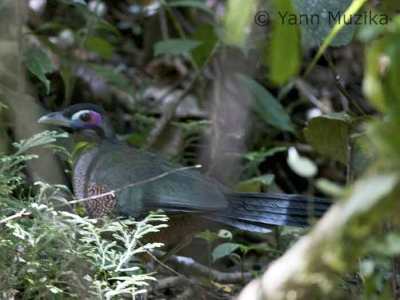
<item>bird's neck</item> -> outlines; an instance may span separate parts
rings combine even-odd
[[[117,143],[117,138],[111,128],[110,131],[104,130],[101,131],[89,129],[84,129],[86,130],[81,130],[76,132],[72,135],[75,144],[73,153],[72,154],[72,159],[74,162],[78,158],[84,153],[88,151],[93,148],[97,147],[103,143]]]
[[[104,119],[102,125],[98,127],[94,128],[84,128],[75,132],[74,137],[75,140],[79,142],[82,141],[97,144],[102,142],[106,140],[109,141],[114,141],[116,140],[116,136],[112,127],[108,119]]]

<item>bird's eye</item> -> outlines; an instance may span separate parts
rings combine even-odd
[[[91,114],[89,113],[84,113],[80,115],[79,118],[81,121],[86,122],[90,121],[91,117]]]

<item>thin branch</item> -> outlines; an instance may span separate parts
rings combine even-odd
[[[16,213],[15,214],[5,218],[1,220],[0,221],[0,225],[3,225],[13,220],[22,218],[27,217],[32,215],[32,212],[28,212],[26,209],[22,209],[22,210]]]
[[[251,272],[233,272],[229,273],[216,270],[201,264],[195,261],[191,257],[177,256],[171,256],[167,261],[174,264],[178,265],[182,267],[192,274],[198,274],[198,275],[211,278],[211,280],[221,283],[242,283],[248,281],[254,277]]]
[[[169,103],[166,107],[164,112],[156,127],[152,130],[147,141],[147,147],[151,147],[156,141],[160,135],[174,116],[177,108],[182,101],[186,98],[201,75],[203,71],[199,70],[192,78],[187,87],[183,91],[180,96],[175,99]],[[165,95],[161,96],[165,98]],[[169,93],[168,91],[166,95]]]
[[[341,78],[341,77],[337,71],[336,67],[331,58],[326,52],[324,56],[328,63],[329,68],[333,75],[335,79],[335,85],[341,94],[345,98],[348,103],[352,103],[361,115],[366,115],[366,113],[362,107],[358,104],[357,100],[355,100],[345,88],[342,83]]]
[[[167,288],[169,284],[170,285],[183,282],[187,285],[189,285],[194,288],[199,288],[210,297],[212,296],[212,295],[209,290],[204,287],[198,283],[194,281],[185,275],[178,272],[174,270],[174,269],[167,265],[156,256],[162,257],[166,257],[166,253],[162,251],[158,250],[153,250],[153,253],[147,250],[146,253],[156,262],[162,267],[173,274],[177,276],[171,277],[171,279],[165,282],[160,285],[156,285],[156,287],[151,290],[158,289]],[[139,244],[141,244],[140,242],[139,240]]]
[[[153,177],[136,182],[127,185],[121,188],[116,189],[108,192],[93,196],[70,201],[67,203],[60,206],[64,206],[84,202],[108,196],[115,196],[115,194],[129,188],[155,181],[172,174],[178,172],[185,171],[185,170],[201,168],[201,165],[194,165],[196,166],[183,167],[175,169],[165,172]],[[32,212],[27,211],[26,209],[22,209],[22,210],[13,215],[0,220],[0,226],[9,222],[13,220],[33,215]]]
[[[330,113],[331,109],[321,102],[314,93],[312,89],[305,81],[301,79],[297,79],[295,82],[296,87],[299,91],[302,94],[314,105],[319,108],[322,112],[326,113]]]
[[[251,272],[233,272],[229,273],[216,270],[201,264],[189,257],[181,256],[170,256],[166,261],[172,264],[177,265],[185,270],[188,274],[194,274],[205,277],[209,278],[213,281],[221,283],[242,283],[248,281],[254,277]],[[150,254],[153,258],[157,256],[163,256],[166,254],[159,250],[152,251],[155,255]],[[172,270],[174,274],[179,274],[174,270],[170,267],[162,263],[162,267],[166,266],[168,270]],[[159,259],[156,259],[157,263],[161,263]]]
[[[69,203],[67,204],[74,204],[88,201],[93,200],[104,197],[110,196],[115,197],[115,194],[124,190],[128,188],[135,187],[135,186],[142,185],[155,181],[172,174],[175,173],[191,169],[195,169],[203,167],[200,165],[194,165],[196,166],[183,167],[171,170],[149,178],[136,182],[132,183],[120,188],[112,190],[108,192],[88,197],[75,200],[67,202]]]

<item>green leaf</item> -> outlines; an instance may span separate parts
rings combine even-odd
[[[202,42],[198,47],[197,47],[192,50],[192,56],[198,66],[202,66],[207,63],[208,60],[215,48],[218,41],[218,38],[216,34],[213,25],[205,25],[200,26],[196,31],[193,36],[194,40]]]
[[[84,0],[61,0],[61,2],[72,5],[81,6],[85,6],[86,8],[87,4]]]
[[[240,80],[247,88],[254,98],[254,109],[258,114],[266,123],[275,127],[278,129],[286,131],[294,132],[294,127],[291,121],[289,116],[278,100],[268,91],[261,85],[254,80],[249,77],[242,74],[239,74],[238,76]]]
[[[210,14],[214,14],[214,12],[206,5],[204,1],[188,0],[180,0],[176,1],[173,1],[167,2],[167,5],[171,7],[183,7],[194,8],[199,9]]]
[[[334,40],[343,29],[345,28],[346,24],[344,21],[344,17],[353,15],[360,11],[362,7],[368,0],[354,0],[351,4],[345,11],[339,21],[335,24],[330,32],[324,40],[322,44],[319,48],[317,53],[314,57],[312,61],[307,68],[305,72],[305,76],[308,75],[326,50],[334,41]]]
[[[303,22],[301,23],[303,45],[309,48],[319,46],[329,34],[335,24],[335,20],[337,19],[337,14],[341,15],[351,3],[353,0],[338,0],[334,1],[318,0],[294,0],[294,5],[299,15],[307,15],[311,21],[310,16],[318,15],[318,22]],[[355,29],[354,25],[345,25],[340,32],[339,31],[330,44],[330,46],[342,46],[348,44],[352,39]]]
[[[25,153],[33,148],[41,146],[44,146],[54,142],[58,139],[61,138],[68,138],[68,134],[65,132],[59,133],[61,132],[53,131],[43,131],[25,140],[21,140],[18,142],[13,143],[13,146],[17,148],[18,149],[16,153],[18,155]]]
[[[269,157],[273,156],[277,153],[286,151],[288,147],[272,147],[274,148],[266,149],[261,149],[257,151],[247,152],[244,156],[246,163],[244,166],[243,175],[244,178],[250,178],[255,176],[258,175],[258,169],[259,165],[263,162]]]
[[[381,70],[380,74],[381,74],[383,86],[385,94],[385,100],[388,105],[392,109],[390,110],[398,114],[400,111],[400,86],[399,82],[400,70],[400,41],[399,39],[400,35],[399,28],[395,35],[389,36],[386,40],[386,45],[384,53],[381,54],[379,58],[378,65]]]
[[[397,233],[390,233],[385,237],[384,241],[380,240],[378,241],[374,241],[373,250],[375,252],[386,255],[391,256],[400,254],[400,235]]]
[[[245,181],[241,181],[236,189],[239,192],[261,192],[263,187],[268,186],[272,184],[275,178],[273,174],[267,174],[265,175],[259,176]]]
[[[349,138],[352,120],[347,114],[332,114],[330,115],[326,115],[314,118],[310,120],[308,125],[304,130],[304,134],[307,141],[317,152],[331,159],[347,164],[349,156]]]
[[[206,230],[204,231],[197,234],[196,233],[196,237],[204,240],[210,243],[218,239],[219,237],[217,233],[209,231],[210,230]]]
[[[94,36],[90,36],[92,37],[88,37],[85,43],[85,48],[88,50],[96,53],[102,57],[106,59],[112,58],[111,57],[113,53],[114,49],[114,48],[109,42],[102,38]]]
[[[192,50],[196,48],[202,44],[200,41],[185,39],[167,39],[169,40],[165,40],[157,42],[154,46],[154,55],[156,56],[164,54],[169,54],[176,55],[187,54]]]
[[[370,42],[375,39],[377,38],[385,32],[388,26],[384,25],[367,24],[360,28],[359,32],[357,33],[357,37],[361,42],[366,43]]]
[[[46,74],[53,72],[56,69],[46,52],[41,49],[37,47],[31,47],[25,50],[24,57],[24,61],[26,66],[31,73],[35,76],[44,84],[46,88],[46,92],[49,93],[50,91],[50,81],[46,78]]]
[[[366,70],[364,78],[363,87],[364,92],[375,106],[375,107],[384,112],[389,110],[393,112],[400,112],[400,86],[398,83],[398,78],[400,74],[400,44],[399,40],[400,34],[400,17],[396,17],[385,29],[386,34],[371,43],[367,50],[366,63]]]
[[[246,40],[247,36],[250,31],[254,18],[254,14],[257,4],[257,0],[249,0],[245,1],[239,0],[229,0],[227,7],[227,11],[224,18],[224,42],[230,45],[243,46]]]
[[[282,152],[287,150],[287,147],[281,147],[275,147],[265,150],[266,149],[261,149],[257,151],[255,151],[249,152],[244,155],[244,158],[250,162],[248,163],[253,163],[253,162],[257,164],[256,166],[262,162],[268,157],[274,156],[277,153]]]
[[[105,20],[101,19],[97,19],[97,21],[95,25],[96,26],[95,29],[97,33],[99,33],[104,32],[109,33],[118,38],[122,38],[121,34],[117,28]]]
[[[133,89],[132,84],[125,75],[121,73],[115,69],[114,68],[105,66],[97,65],[92,64],[90,67],[96,72],[96,74],[109,84],[113,86],[130,94],[133,94]]]
[[[284,22],[279,18],[273,18],[272,29],[272,36],[269,45],[270,45],[267,57],[267,64],[270,68],[270,79],[276,84],[281,85],[288,81],[293,76],[297,74],[300,68],[301,49],[300,44],[300,33],[297,25],[289,24],[288,22]],[[290,0],[275,0],[274,3],[275,8],[279,13],[284,12],[288,14],[295,14],[295,10],[293,8]]]
[[[382,111],[386,110],[385,96],[381,80],[381,75],[380,60],[382,55],[384,44],[382,41],[377,41],[370,46],[367,51],[366,60],[366,68],[363,83],[363,92],[375,106],[377,108]]]
[[[74,75],[74,66],[73,62],[66,59],[67,58],[63,58],[61,59],[60,70],[60,74],[62,78],[64,85],[64,98],[68,103],[71,99],[73,94],[73,90],[75,85],[76,78]]]
[[[212,254],[212,258],[213,262],[214,262],[219,259],[230,255],[231,254],[239,248],[240,248],[240,244],[232,243],[224,243],[219,245],[213,250]]]

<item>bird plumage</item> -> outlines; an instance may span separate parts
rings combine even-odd
[[[57,115],[53,113],[42,118],[40,122],[51,124],[51,118],[57,119],[57,124],[85,134],[87,130],[94,131],[98,138],[95,143],[80,154],[74,165],[73,174],[73,180],[74,192],[79,199],[103,194],[109,191],[115,192],[86,202],[86,207],[90,216],[99,217],[111,213],[122,216],[140,217],[152,210],[162,209],[168,214],[173,215],[190,214],[201,219],[214,221],[236,227],[240,229],[258,232],[264,232],[274,225],[307,226],[311,217],[319,218],[329,207],[330,201],[298,195],[292,195],[272,193],[234,193],[214,180],[193,169],[183,169],[179,166],[169,162],[158,155],[149,152],[136,149],[115,139],[103,110],[97,106],[82,104],[68,108]],[[102,116],[102,123],[95,128],[84,125],[89,121],[93,122],[94,114],[81,117],[81,111],[91,111]]]

